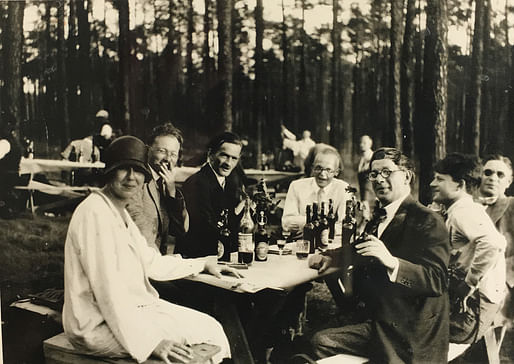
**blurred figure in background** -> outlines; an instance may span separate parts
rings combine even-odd
[[[359,187],[360,199],[367,204],[368,210],[375,198],[371,182],[368,179],[368,175],[370,168],[370,163],[373,152],[372,148],[373,142],[370,136],[364,134],[360,139],[360,145],[359,143],[360,153],[360,157],[358,167],[358,179]]]
[[[14,186],[21,184],[27,185],[27,179],[22,182],[23,178],[19,174],[19,166],[23,151],[23,148],[18,138],[18,134],[13,124],[7,122],[2,125],[0,132],[0,218],[15,218],[19,212],[23,211],[24,205],[24,197],[25,193],[21,193],[14,189]]]
[[[298,141],[296,138],[296,136],[283,125],[281,125],[281,134],[283,141],[283,146],[288,149],[292,150],[294,157],[294,164],[298,167],[303,171],[304,167],[304,162],[311,148],[315,146],[315,142],[311,138],[311,132],[308,130],[304,130],[302,134],[302,139]]]

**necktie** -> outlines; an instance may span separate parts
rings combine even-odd
[[[161,198],[165,196],[165,183],[163,178],[161,177],[159,177],[157,181],[157,185]]]
[[[387,213],[385,209],[381,207],[377,204],[374,209],[373,212],[371,220],[368,222],[365,228],[365,232],[376,236],[378,235],[378,227],[380,223],[384,221],[387,217]]]
[[[321,203],[323,200],[324,202],[326,198],[325,197],[325,192],[324,188],[320,188],[317,195],[318,199],[318,203],[322,204]]]

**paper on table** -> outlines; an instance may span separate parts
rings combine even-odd
[[[339,364],[343,363],[348,364],[359,364],[368,363],[370,359],[363,357],[346,354],[338,354],[338,355],[318,360],[317,363],[320,364]]]

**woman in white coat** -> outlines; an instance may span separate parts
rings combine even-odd
[[[146,164],[147,149],[143,142],[133,136],[124,136],[113,141],[106,151],[105,186],[100,192],[94,192],[78,206],[71,219],[65,245],[65,302],[63,312],[63,325],[68,338],[75,348],[86,354],[111,357],[130,356],[142,363],[152,355],[162,359],[165,363],[190,361],[193,353],[190,345],[202,343],[215,344],[221,349],[213,358],[215,363],[230,357],[229,344],[222,327],[215,319],[203,313],[161,300],[148,279],[163,280],[178,279],[204,271],[219,277],[221,272],[213,259],[184,259],[173,256],[162,256],[148,245],[124,208],[131,197],[151,175]],[[225,271],[238,275],[233,269],[221,268]]]

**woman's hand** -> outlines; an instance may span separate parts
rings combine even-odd
[[[217,263],[217,259],[207,259],[205,263],[204,272],[212,275],[218,278],[222,278],[222,273],[227,274],[233,275],[237,278],[243,278],[243,274],[242,276],[236,269],[229,267],[225,265],[218,265]]]
[[[170,364],[178,362],[181,363],[186,363],[190,362],[193,358],[193,352],[191,348],[185,344],[178,343],[170,340],[164,339],[157,346],[153,351],[152,354],[160,359],[167,364]]]

